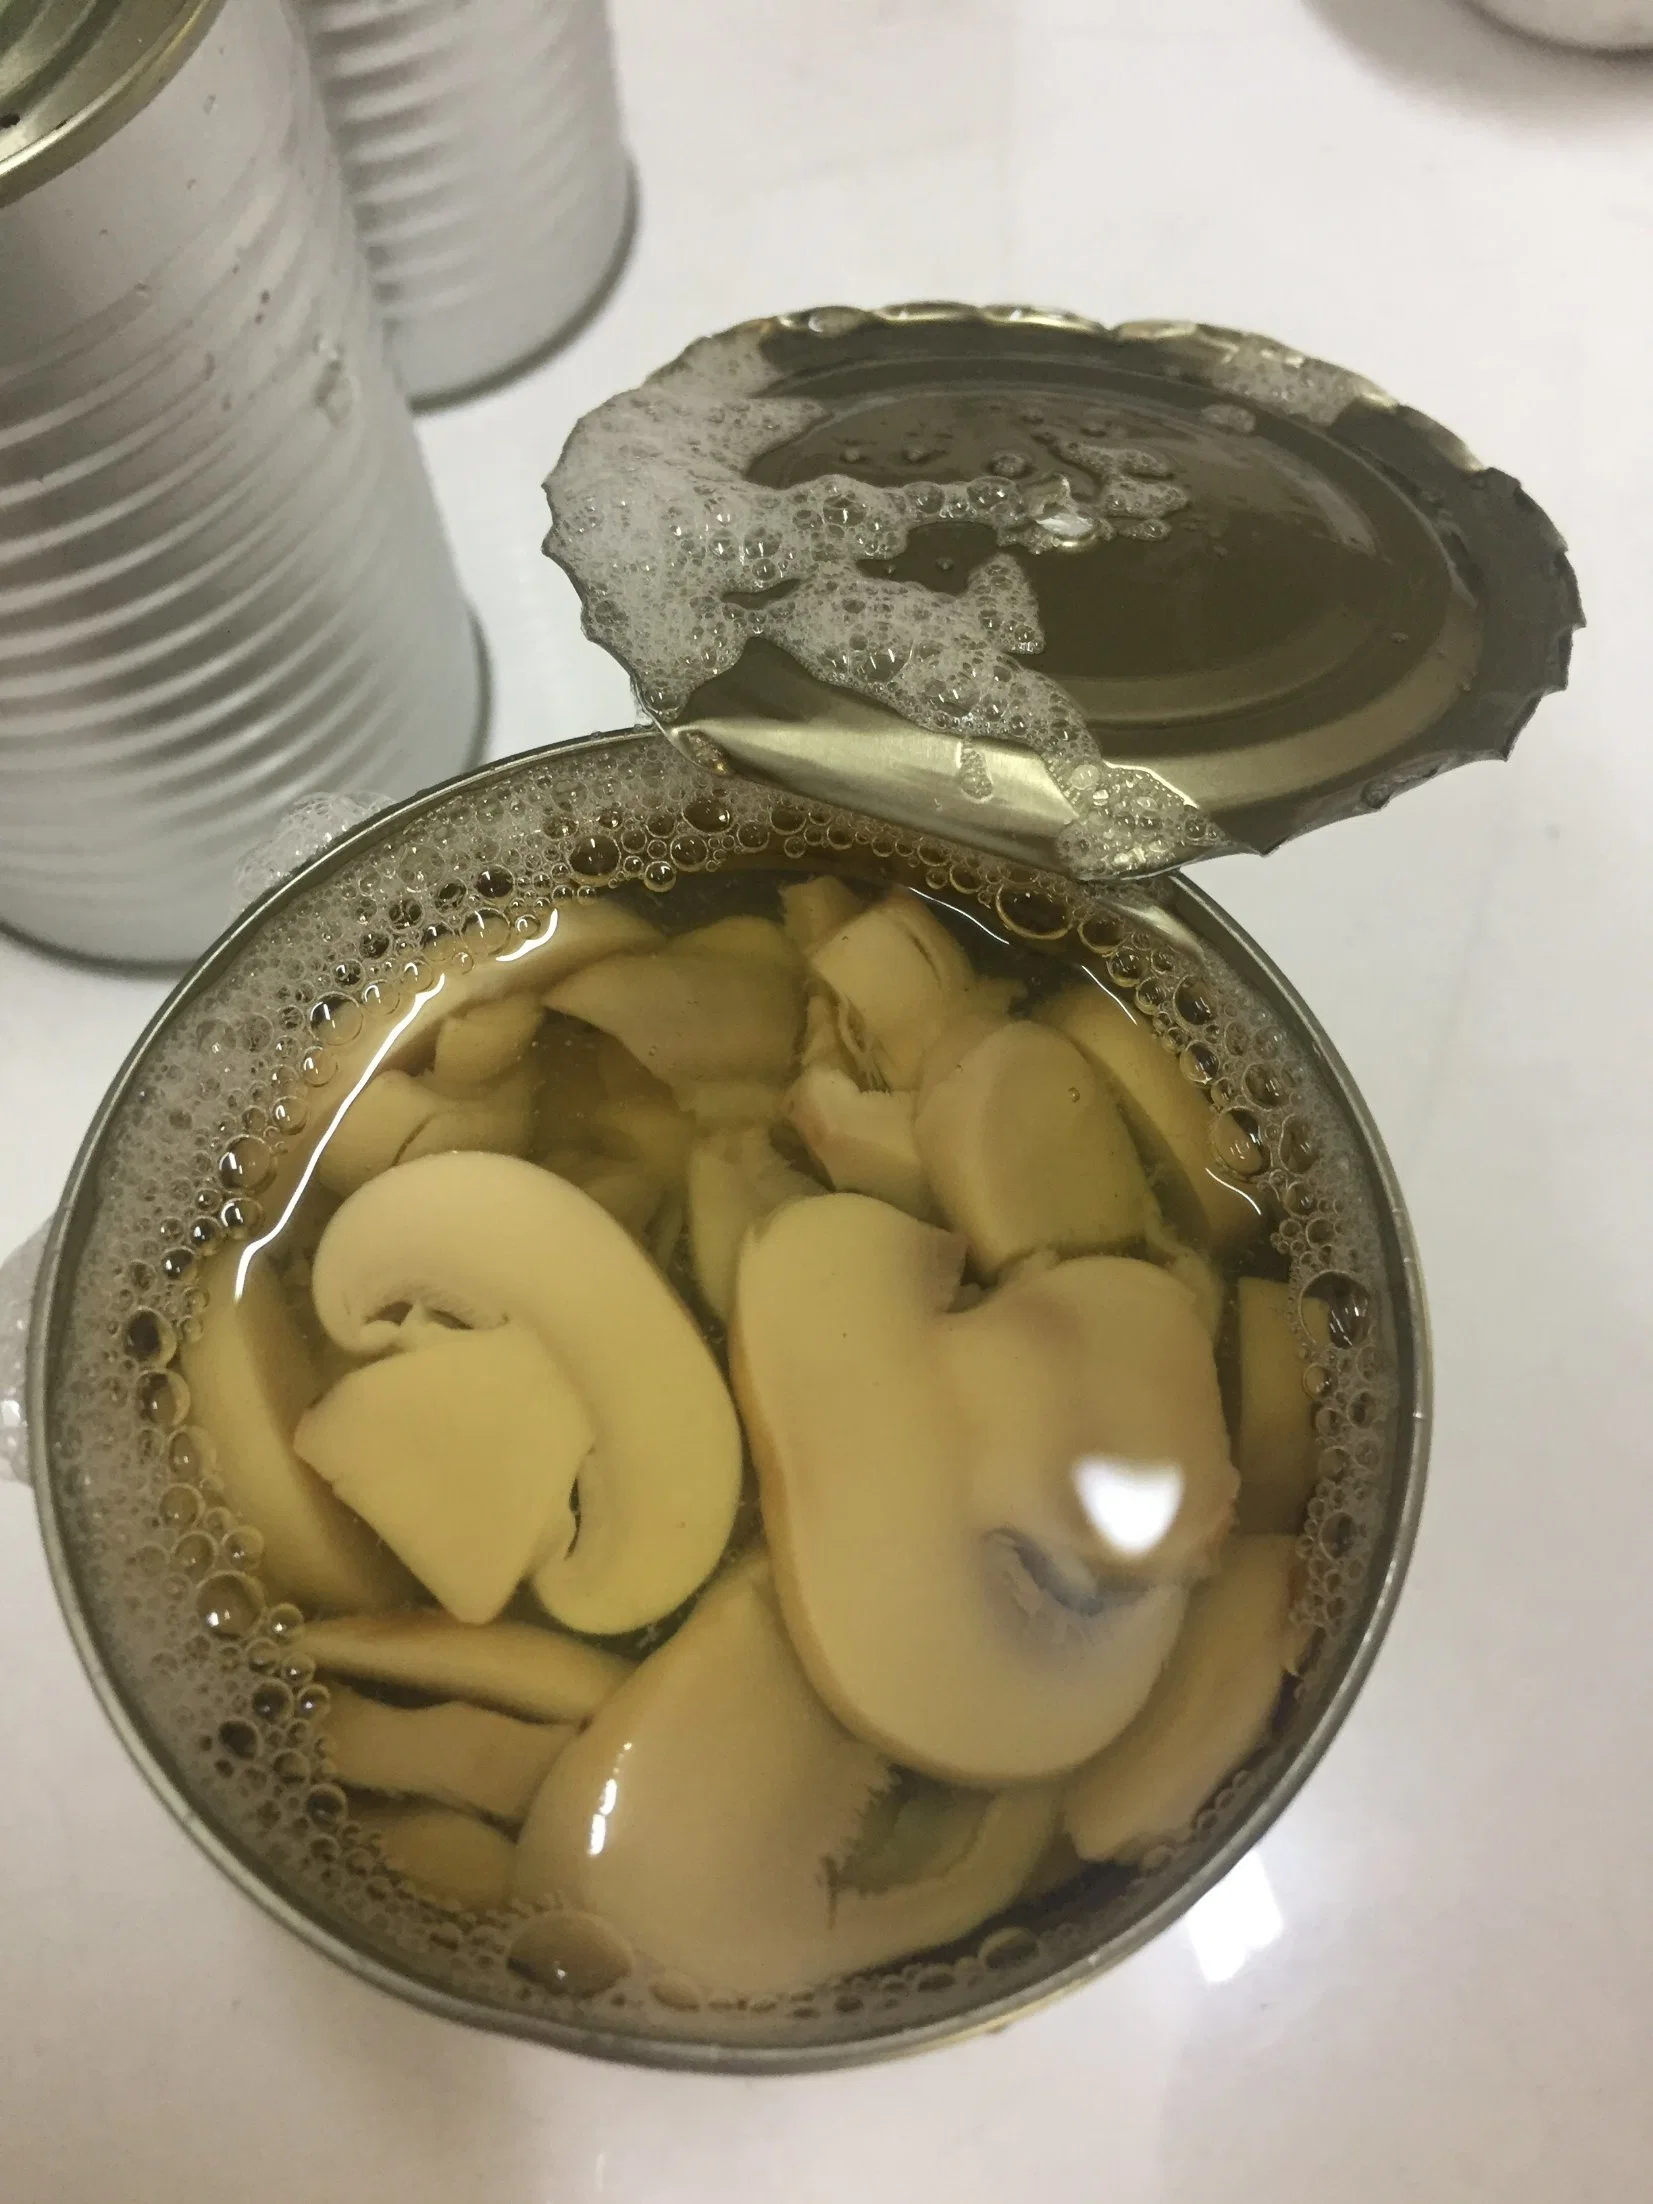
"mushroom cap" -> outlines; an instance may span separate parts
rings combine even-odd
[[[596,1202],[564,1180],[518,1159],[478,1152],[439,1155],[395,1167],[361,1188],[342,1205],[322,1236],[313,1267],[314,1304],[325,1329],[346,1352],[365,1356],[396,1344],[397,1326],[382,1312],[403,1303],[438,1311],[480,1330],[514,1320],[534,1333],[578,1394],[590,1418],[595,1440],[579,1483],[579,1531],[570,1552],[547,1561],[532,1580],[547,1610],[571,1628],[602,1634],[624,1633],[673,1610],[709,1575],[727,1540],[739,1492],[742,1456],[739,1425],[723,1379],[688,1314],[627,1232]]]
[[[780,1211],[748,1234],[738,1276],[731,1364],[757,1466],[782,1606],[803,1667],[841,1722],[900,1762],[946,1779],[989,1786],[1051,1776],[1088,1759],[1137,1713],[1177,1634],[1191,1575],[1225,1522],[1234,1491],[1209,1340],[1187,1291],[1148,1264],[1088,1257],[1015,1282],[969,1311],[949,1315],[964,1259],[959,1239],[865,1196],[827,1195]],[[1075,1482],[1091,1458],[1174,1469],[1181,1491],[1156,1552],[1128,1559],[1110,1551],[1087,1520]]]

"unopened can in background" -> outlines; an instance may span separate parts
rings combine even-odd
[[[624,254],[632,217],[631,176],[622,138],[606,10],[600,0],[299,0],[402,386],[416,403],[457,396],[525,364],[573,327],[602,293]]]
[[[404,401],[396,387],[302,40],[282,0],[89,0],[39,12],[0,56],[0,924],[54,946],[127,961],[174,963],[190,958],[234,915],[236,864],[294,800],[318,790],[412,791],[462,766],[480,737],[484,685],[479,653]]]

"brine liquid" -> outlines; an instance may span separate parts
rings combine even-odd
[[[1374,1591],[1372,1564],[1391,1496],[1399,1382],[1380,1190],[1342,1110],[1282,1019],[1186,933],[1151,887],[1109,896],[700,771],[659,744],[621,741],[509,767],[414,817],[274,910],[222,971],[200,986],[151,1048],[108,1127],[75,1264],[76,1287],[54,1394],[51,1445],[69,1549],[110,1668],[172,1782],[308,1918],[417,1981],[522,2017],[554,2037],[565,2024],[619,2035],[802,2045],[944,2021],[1045,1976],[1149,1908],[1241,1815],[1322,1707]],[[519,1966],[533,1907],[466,1912],[390,1872],[358,1800],[332,1780],[322,1741],[329,1689],[305,1648],[305,1616],[260,1581],[261,1533],[226,1507],[211,1432],[196,1420],[179,1361],[237,1254],[276,1220],[265,1212],[337,1109],[340,1054],[363,1025],[428,984],[432,970],[500,957],[541,931],[555,901],[618,895],[670,933],[738,911],[774,916],[781,881],[837,871],[870,894],[905,885],[930,898],[980,971],[1017,980],[1030,1008],[1083,968],[1133,1007],[1210,1103],[1217,1160],[1256,1200],[1266,1222],[1229,1269],[1290,1283],[1320,1470],[1300,1536],[1313,1652],[1267,1746],[1204,1807],[1187,1837],[1138,1864],[1069,1870],[954,1947],[814,1992],[734,1999],[669,1973],[584,1922],[545,1926],[533,1971]],[[705,1317],[681,1234],[654,1251],[721,1356],[722,1328]],[[307,1254],[329,1205],[318,1199],[293,1210],[293,1255]],[[626,1648],[645,1652],[682,1619],[672,1616]]]

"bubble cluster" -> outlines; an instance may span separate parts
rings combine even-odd
[[[804,2046],[951,2020],[1048,1977],[1156,1903],[1268,1785],[1332,1690],[1375,1590],[1400,1443],[1396,1319],[1383,1252],[1382,1193],[1349,1117],[1279,1011],[1232,976],[1175,916],[1172,887],[1107,893],[700,769],[658,739],[618,738],[511,762],[335,862],[260,919],[234,957],[191,991],[144,1055],[109,1123],[68,1244],[75,1277],[49,1416],[50,1478],[75,1570],[114,1681],[197,1813],[307,1916],[406,1975],[532,2025],[597,2026],[621,2036]],[[1131,1871],[1092,1868],[991,1923],[962,1947],[793,1998],[732,1999],[616,1948],[596,1924],[518,1909],[477,1916],[440,1903],[396,1876],[331,1776],[319,1733],[328,1688],[306,1651],[303,1613],[263,1584],[260,1531],[237,1517],[178,1363],[248,1226],[224,1221],[228,1203],[274,1202],[337,1099],[334,1051],[367,1005],[405,1003],[440,970],[512,953],[562,900],[628,894],[669,927],[772,896],[777,868],[828,868],[937,895],[966,916],[975,952],[1063,981],[1079,966],[1127,1001],[1213,1102],[1213,1159],[1267,1206],[1282,1276],[1288,1265],[1324,1471],[1302,1541],[1316,1649],[1278,1734],[1208,1809],[1185,1844]],[[1020,617],[1008,591],[995,616]]]
[[[1190,499],[1160,455],[1034,421],[1051,470],[1038,476],[1022,454],[1002,453],[988,472],[966,480],[876,484],[836,471],[784,488],[749,480],[751,462],[825,417],[813,400],[774,396],[758,333],[747,327],[703,340],[642,386],[611,399],[579,423],[547,484],[554,519],[546,546],[580,589],[587,630],[631,669],[646,707],[662,720],[679,716],[702,683],[734,666],[754,637],[775,643],[820,680],[868,696],[923,728],[965,737],[960,786],[977,801],[993,793],[976,741],[1012,742],[1037,751],[1076,813],[1059,846],[1076,876],[1106,878],[1171,866],[1230,846],[1198,807],[1151,769],[1106,761],[1074,700],[1060,684],[1023,662],[1045,648],[1032,586],[1008,548],[1061,555],[1116,537],[1161,538]],[[984,526],[1004,548],[977,567],[957,594],[871,571],[904,551],[914,528],[960,522]]]

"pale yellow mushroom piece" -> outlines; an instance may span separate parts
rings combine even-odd
[[[482,1150],[517,1155],[525,1153],[532,1135],[533,1081],[525,1065],[472,1092],[451,1091],[433,1072],[415,1076],[394,1067],[378,1072],[333,1126],[318,1159],[317,1178],[326,1189],[342,1197],[394,1165],[425,1155],[460,1150]],[[513,1000],[482,1006],[489,1011],[514,1007]]]
[[[543,1158],[544,1167],[574,1184],[607,1211],[635,1239],[644,1241],[667,1196],[667,1185],[648,1165],[582,1149],[566,1153],[552,1152]]]
[[[351,1811],[354,1822],[377,1838],[387,1863],[410,1882],[439,1900],[467,1910],[488,1911],[508,1904],[515,1872],[516,1845],[499,1830],[465,1813],[439,1805],[356,1804]]]
[[[785,932],[801,953],[807,954],[855,918],[864,908],[862,900],[846,882],[828,874],[782,887],[780,894]]]
[[[605,1636],[631,1630],[672,1611],[706,1579],[727,1541],[739,1493],[742,1453],[739,1428],[724,1380],[690,1318],[648,1258],[615,1219],[568,1181],[516,1159],[478,1153],[422,1158],[371,1181],[342,1206],[323,1233],[312,1272],[315,1307],[326,1331],[348,1354],[373,1355],[397,1344],[397,1326],[384,1312],[405,1303],[483,1332],[510,1320],[532,1332],[574,1389],[590,1418],[595,1440],[578,1476],[578,1534],[571,1548],[536,1568],[530,1582],[550,1614],[571,1628]]]
[[[828,990],[817,984],[811,986],[806,996],[804,1036],[800,1046],[800,1064],[803,1069],[828,1068],[854,1078],[855,1066],[840,1032],[836,1002]]]
[[[1280,1282],[1243,1277],[1236,1286],[1238,1407],[1234,1453],[1241,1480],[1237,1522],[1244,1531],[1293,1532],[1299,1529],[1318,1473],[1312,1402],[1305,1387],[1305,1365],[1290,1319],[1291,1288]],[[1305,1320],[1311,1320],[1317,1304],[1304,1303]]]
[[[917,895],[899,889],[848,922],[809,952],[810,969],[832,992],[840,1006],[840,1030],[852,1055],[879,1083],[899,1090],[916,1086],[926,1050],[966,1006],[976,979],[965,951]]]
[[[1063,1821],[1076,1849],[1084,1858],[1129,1860],[1186,1829],[1209,1796],[1263,1742],[1286,1675],[1301,1655],[1302,1633],[1292,1619],[1296,1548],[1291,1538],[1238,1536],[1229,1541],[1215,1576],[1195,1590],[1186,1621],[1154,1690],[1131,1726],[1073,1779],[1064,1798]]]
[[[644,1068],[675,1090],[707,1081],[740,1080],[780,1083],[791,1073],[802,1016],[802,983],[800,971],[776,957],[733,950],[725,943],[695,948],[675,943],[656,953],[618,956],[590,965],[550,991],[546,999],[555,1009],[605,1031],[621,1042]]]
[[[322,1728],[332,1776],[347,1786],[401,1797],[416,1797],[513,1824],[520,1823],[553,1762],[576,1733],[573,1725],[534,1723],[458,1701],[420,1708],[394,1707],[335,1684]]]
[[[575,1531],[568,1501],[596,1437],[592,1417],[563,1367],[528,1324],[509,1320],[489,1329],[458,1331],[410,1317],[396,1332],[392,1353],[342,1377],[298,1423],[293,1447],[380,1536],[456,1620],[477,1625],[495,1620],[521,1582],[546,1559],[567,1553]]]
[[[229,1506],[265,1540],[261,1574],[270,1595],[325,1609],[373,1609],[405,1605],[414,1589],[400,1563],[295,1453],[291,1438],[301,1416],[321,1390],[320,1380],[267,1256],[246,1262],[234,1251],[218,1255],[206,1273],[207,1302],[199,1337],[181,1347],[180,1370],[190,1390],[193,1417],[211,1434]]]
[[[785,973],[801,984],[804,964],[801,951],[784,928],[773,920],[756,915],[737,914],[710,922],[673,938],[671,945],[674,952],[717,954],[766,965]]]
[[[786,1116],[838,1191],[861,1192],[887,1201],[917,1217],[932,1218],[937,1213],[914,1133],[914,1099],[913,1094],[861,1089],[847,1073],[824,1064],[806,1065],[786,1097]]]
[[[821,1193],[820,1185],[779,1156],[764,1124],[733,1127],[701,1139],[691,1153],[687,1181],[687,1218],[696,1277],[705,1300],[720,1320],[728,1319],[741,1244],[752,1225],[788,1202]]]
[[[1202,1090],[1185,1078],[1176,1055],[1163,1046],[1155,1031],[1102,986],[1084,982],[1068,990],[1039,1015],[1071,1038],[1110,1079],[1133,1134],[1153,1162],[1170,1177],[1201,1229],[1219,1251],[1233,1251],[1255,1235],[1262,1215],[1256,1201],[1220,1171],[1211,1135],[1216,1118]]]
[[[753,1995],[804,1988],[961,1937],[1010,1902],[1048,1842],[1056,1818],[1053,1786],[956,1795],[912,1829],[879,1829],[880,1842],[868,1849],[863,1834],[897,1777],[885,1758],[843,1730],[816,1698],[790,1647],[761,1556],[716,1582],[676,1636],[650,1658],[558,1760],[532,1806],[517,1849],[516,1897],[557,1899],[599,1917],[657,1967],[680,1971],[705,1988]]]
[[[1142,1237],[1151,1204],[1143,1167],[1113,1098],[1083,1053],[1063,1035],[1023,1019],[1000,1024],[967,1049],[955,1069],[924,1090],[913,1122],[917,1151],[942,1213],[966,1237],[979,1270],[992,1277],[1023,1255],[1045,1248],[1062,1255],[1118,1248]]]
[[[306,1623],[302,1647],[323,1674],[381,1682],[444,1697],[463,1698],[542,1722],[582,1722],[633,1672],[631,1661],[548,1628],[511,1621],[475,1626],[459,1624],[442,1612],[418,1610],[398,1613],[338,1616]]]
[[[546,1017],[544,1006],[534,995],[522,993],[482,1003],[451,1016],[438,1029],[431,1069],[435,1083],[449,1093],[464,1093],[484,1087],[520,1062]]]
[[[1197,1573],[1225,1523],[1234,1491],[1211,1348],[1189,1294],[1155,1267],[1123,1258],[1091,1257],[1028,1272],[964,1312],[950,1314],[965,1254],[960,1240],[866,1196],[828,1195],[784,1209],[749,1232],[739,1268],[730,1353],[734,1380],[754,1455],[782,1604],[797,1652],[817,1689],[844,1724],[903,1764],[948,1780],[993,1785],[1057,1775],[1093,1755],[1138,1712],[1182,1622],[1186,1575]]]

